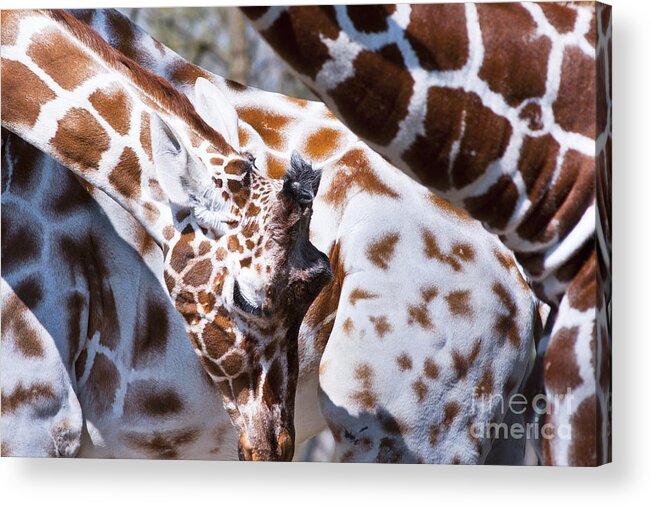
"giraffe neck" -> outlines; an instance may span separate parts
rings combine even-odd
[[[609,21],[589,7],[532,4],[468,5],[413,5],[244,8],[262,35],[345,124],[394,164],[479,220],[514,250],[541,297],[556,304],[572,278],[590,257],[595,226],[595,189],[593,176],[595,148],[605,142],[603,125],[595,126],[595,42],[607,38]]]
[[[22,11],[3,16],[2,67],[2,84],[5,95],[2,105],[2,124],[63,164],[94,187],[99,188],[118,202],[138,220],[159,244],[166,242],[163,231],[173,220],[168,197],[161,189],[160,176],[152,161],[152,143],[150,128],[153,116],[162,118],[187,138],[188,145],[210,147],[219,166],[225,163],[220,153],[233,154],[233,150],[222,137],[197,116],[188,100],[159,78],[134,64],[105,44],[92,30],[65,13],[42,11]]]

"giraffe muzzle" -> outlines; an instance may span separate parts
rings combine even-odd
[[[242,433],[239,440],[238,447],[239,459],[245,461],[251,461],[258,462],[269,461],[288,462],[292,460],[294,452],[294,442],[292,436],[284,429],[277,438],[273,438],[265,442],[266,444],[252,444],[246,432]]]

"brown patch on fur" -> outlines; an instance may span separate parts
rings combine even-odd
[[[481,341],[476,339],[473,347],[468,356],[463,356],[460,352],[456,350],[452,352],[453,365],[459,379],[464,379],[466,376],[470,367],[474,364],[479,354],[481,347]]]
[[[183,409],[183,402],[174,389],[162,386],[158,381],[152,380],[138,380],[128,386],[124,402],[125,408],[125,415],[130,416],[139,417],[143,415],[150,417],[168,417],[180,413]]]
[[[370,410],[376,407],[377,400],[377,396],[373,389],[373,381],[374,373],[369,364],[363,363],[355,367],[354,377],[360,384],[360,390],[353,392],[350,396],[351,400],[358,404],[363,410]]]
[[[544,96],[545,90],[547,65],[551,46],[550,38],[537,36],[537,25],[529,13],[523,6],[512,4],[479,6],[477,8],[485,51],[485,56],[478,76],[488,83],[491,90],[501,95],[510,106],[515,107],[528,98]]]
[[[474,220],[464,210],[452,204],[446,200],[431,192],[428,197],[429,201],[438,209],[449,215],[464,221],[469,222]]]
[[[15,293],[30,310],[34,310],[43,298],[43,283],[39,273],[35,273],[21,280],[14,288]]]
[[[4,441],[0,441],[0,457],[7,457],[12,456],[12,453],[11,448],[6,441],[2,440]],[[3,29],[3,34],[2,34],[4,37],[4,26]],[[3,18],[4,20],[4,15]]]
[[[424,244],[424,252],[427,258],[434,259],[450,266],[454,270],[459,272],[462,268],[462,261],[464,260],[460,254],[459,256],[459,251],[455,252],[453,245],[453,250],[451,254],[447,254],[442,251],[435,236],[430,230],[424,229],[422,232],[422,236]]]
[[[171,67],[170,81],[174,83],[193,86],[198,78],[201,77],[209,79],[209,76],[199,67],[184,60],[180,60]]]
[[[439,5],[413,5],[408,26],[405,33],[407,39],[416,53],[420,64],[427,71],[438,70],[436,71],[455,70],[462,68],[468,58],[469,46],[464,8],[462,4],[443,4]]]
[[[287,11],[282,13],[270,28],[262,32],[263,36],[285,61],[299,73],[314,78],[324,63],[330,58],[328,48],[322,41],[322,37],[326,37],[332,40],[336,39],[339,31],[333,6],[305,6],[298,8],[289,7]],[[256,8],[243,8],[244,13],[251,18],[260,15]]]
[[[145,202],[143,206],[143,213],[146,220],[150,223],[156,223],[160,215],[160,211],[158,209],[153,203],[149,202]]]
[[[48,28],[32,36],[32,42],[25,53],[58,84],[66,90],[71,91],[94,75],[102,72],[101,67],[84,51],[75,44],[71,43],[58,29]]]
[[[545,242],[554,238],[562,239],[576,226],[585,211],[594,200],[596,189],[596,180],[594,176],[594,159],[571,149],[565,155],[559,175],[551,182],[545,181],[543,177],[541,190],[542,194],[537,203],[529,212],[527,218],[517,228],[518,234],[527,240]],[[551,180],[555,164],[549,176]]]
[[[66,365],[72,364],[78,351],[81,339],[81,330],[83,310],[87,300],[80,292],[72,292],[67,298],[65,305],[67,312],[67,329],[68,355]],[[97,312],[96,302],[92,299],[96,296],[96,289],[91,292],[90,302],[88,310],[88,321],[87,335],[92,337],[97,329],[95,329],[95,317],[92,313]],[[112,350],[114,346],[118,340],[110,342]],[[103,333],[100,336],[100,344],[106,345],[106,343],[102,343]],[[99,297],[103,298],[104,292],[100,291]],[[117,318],[117,314],[113,313],[110,317]],[[93,286],[94,282],[91,280],[89,285]],[[115,328],[114,321],[110,324]],[[119,331],[116,336],[110,337],[119,337]]]
[[[228,251],[233,252],[239,252],[242,247],[237,236],[238,235],[232,235],[228,238],[227,243],[227,247]]]
[[[464,206],[473,217],[490,227],[499,230],[504,228],[507,224],[515,208],[519,196],[519,192],[511,177],[507,175],[503,175],[484,194],[474,197],[466,198],[463,203]]]
[[[431,87],[428,92],[427,109],[425,120],[425,134],[417,136],[413,144],[405,151],[402,158],[426,186],[445,191],[453,187],[461,188],[475,181],[484,175],[487,167],[493,162],[502,157],[512,134],[512,127],[506,118],[497,115],[483,104],[479,96],[462,90],[438,87]],[[454,143],[460,143],[455,160],[449,159]]]
[[[595,120],[596,108],[596,69],[595,60],[584,53],[580,48],[570,46],[565,49],[561,69],[561,80],[558,92],[557,98],[552,107],[555,119],[559,126],[565,130],[578,133],[594,139],[596,135],[596,124]],[[581,93],[576,93],[575,90],[581,90]]]
[[[233,377],[239,374],[242,368],[243,362],[240,354],[232,353],[223,358],[220,365],[224,371],[228,376]]]
[[[430,430],[430,445],[434,447],[437,444],[442,431],[449,429],[459,412],[460,408],[459,404],[454,401],[450,401],[445,405],[444,410],[442,423],[433,425]]]
[[[423,372],[427,378],[432,379],[436,379],[439,375],[440,371],[438,366],[431,358],[426,358],[424,362]]]
[[[535,131],[540,130],[545,126],[542,119],[543,115],[543,111],[541,106],[537,103],[531,102],[524,106],[519,113],[519,118],[526,121],[529,129]],[[539,137],[526,137],[526,140],[531,141],[534,139],[542,139]],[[549,138],[553,139],[550,135]]]
[[[151,141],[150,118],[150,114],[143,112],[141,114],[141,118],[140,143],[147,156],[150,161],[152,160],[152,146]]]
[[[142,316],[141,320],[137,324],[133,352],[132,367],[136,369],[145,367],[154,359],[164,353],[167,347],[169,328],[169,320],[166,307],[163,302],[149,296],[146,301],[144,311],[139,312]]]
[[[340,246],[340,242],[335,242],[330,249],[329,258],[333,275],[331,281],[321,291],[306,313],[304,321],[308,326],[314,329],[329,316],[334,314],[338,308],[342,285],[346,274],[345,269],[341,260]],[[315,347],[319,354],[323,352],[332,331],[335,319],[333,317],[330,321],[320,327],[315,337]]]
[[[89,404],[93,407],[94,411],[97,415],[103,415],[112,409],[120,379],[119,372],[114,363],[109,360],[105,355],[97,354],[94,359],[85,388],[89,398]]]
[[[412,324],[417,323],[425,329],[431,329],[433,326],[429,316],[427,307],[424,303],[419,305],[411,305],[407,307],[408,312],[408,316],[407,321],[409,325],[414,325]]]
[[[549,23],[560,33],[567,33],[573,30],[577,17],[577,11],[566,5],[561,5],[553,3],[539,3],[540,7]]]
[[[53,148],[58,151],[64,163],[77,167],[83,170],[92,169],[98,169],[102,154],[110,147],[110,140],[104,129],[94,117],[86,110],[79,108],[71,108],[59,122],[55,136],[49,141]]]
[[[0,36],[1,44],[4,46],[10,46],[16,43],[19,32],[20,21],[21,21],[20,11],[13,11],[5,10],[0,17],[1,25]]]
[[[508,313],[506,315],[502,313],[496,316],[494,328],[497,338],[501,340],[505,337],[515,348],[519,347],[521,340],[517,323],[518,309],[514,300],[510,292],[505,286],[497,282],[493,284],[492,290],[496,295]]]
[[[574,389],[579,386],[582,382],[578,365],[576,359],[575,347],[579,331],[578,327],[563,327],[554,333],[550,340],[549,345],[544,357],[544,380],[545,386],[553,392],[561,394],[565,394],[567,389]]]
[[[352,191],[363,191],[368,194],[398,199],[400,195],[382,181],[374,170],[363,149],[357,148],[348,151],[340,158],[332,164],[337,168],[324,199],[335,207],[341,207]]]
[[[572,416],[570,422],[572,429],[572,438],[569,450],[569,462],[574,466],[594,466],[598,465],[597,454],[597,447],[600,443],[597,434],[596,426],[597,420],[597,410],[596,399],[594,395],[590,395],[589,397],[582,401]]]
[[[2,397],[0,405],[0,411],[3,417],[19,409],[23,406],[31,403],[43,400],[55,400],[55,394],[51,387],[44,383],[34,383],[26,387],[19,383],[9,395],[2,392]]]
[[[444,409],[444,413],[443,424],[446,428],[449,428],[459,412],[460,408],[459,403],[452,401],[447,403]]]
[[[108,181],[123,195],[129,199],[136,199],[140,196],[141,190],[141,167],[136,153],[129,147],[125,147],[116,166],[111,172],[108,177]]]
[[[378,295],[359,288],[354,288],[351,292],[349,296],[350,305],[355,306],[358,300],[363,300],[374,299],[378,298]]]
[[[399,435],[404,435],[409,431],[409,427],[403,422],[397,419],[389,413],[385,411],[379,411],[376,416],[381,426],[384,431],[390,434]]]
[[[25,125],[30,128],[34,126],[39,115],[41,106],[55,98],[53,91],[34,73],[22,63],[2,58],[1,86],[2,90],[1,113],[3,119],[7,124],[20,125]],[[2,17],[4,24],[4,18],[8,15],[6,10]],[[25,93],[25,89],[29,89],[30,93]]]
[[[462,262],[470,262],[474,261],[475,257],[475,252],[472,246],[468,243],[461,242],[457,242],[452,245],[452,253],[458,257]]]
[[[394,254],[396,245],[400,238],[400,233],[387,233],[367,246],[367,256],[371,262],[384,270],[389,269],[389,263]]]
[[[404,371],[412,369],[412,361],[410,357],[405,353],[403,353],[397,357],[396,360],[401,371]]]
[[[223,356],[232,348],[235,343],[235,337],[217,324],[214,323],[206,325],[202,336],[207,355],[212,358],[217,359]]]
[[[48,191],[50,200],[47,203],[48,210],[54,213],[58,216],[72,215],[73,213],[77,213],[91,204],[92,199],[88,192],[70,171],[65,171],[62,175],[62,182],[61,190],[57,191],[53,188]]]
[[[184,283],[194,287],[198,287],[207,283],[211,277],[213,268],[211,259],[204,259],[197,262],[188,270],[183,279]]]
[[[522,288],[528,291],[531,290],[527,282],[520,272],[516,264],[512,253],[508,252],[502,252],[496,248],[493,252],[495,257],[505,270],[509,271],[514,270],[514,275]]]
[[[492,369],[488,366],[484,371],[479,383],[476,387],[474,392],[476,397],[482,397],[484,396],[489,397],[492,395],[494,387]]]
[[[88,354],[86,349],[84,348],[79,355],[75,361],[74,365],[76,380],[79,381],[83,375],[86,369],[87,361]]]
[[[573,281],[568,288],[566,297],[567,296],[571,307],[581,311],[585,311],[596,306],[597,295],[596,266],[596,253],[593,251],[589,259],[575,277]]]
[[[339,109],[344,123],[354,132],[363,138],[381,145],[386,145],[392,141],[398,131],[399,125],[408,113],[408,106],[413,93],[414,80],[404,63],[401,52],[396,44],[388,44],[376,51],[361,50],[352,63],[354,74],[328,93]]]
[[[394,13],[396,9],[396,5],[349,5],[345,8],[352,23],[357,31],[367,33],[380,32],[385,31],[388,27],[387,18]]]
[[[347,334],[350,334],[354,329],[354,325],[353,320],[349,317],[344,320],[342,327],[343,331]]]
[[[8,294],[2,294],[8,299],[5,303],[2,313],[2,334],[3,338],[10,332],[14,337],[14,344],[19,351],[26,357],[31,358],[36,358],[44,356],[44,348],[37,330],[30,323],[25,316],[28,309],[20,298],[16,296]]]
[[[92,105],[97,111],[111,126],[115,131],[121,135],[127,135],[130,129],[131,100],[127,94],[116,85],[113,85],[108,88],[96,90],[88,98]]]
[[[418,401],[422,403],[426,396],[428,392],[428,388],[422,379],[423,378],[419,378],[411,384],[412,388],[417,397]]]
[[[306,139],[304,149],[307,156],[308,157],[313,160],[323,160],[333,155],[335,150],[339,144],[341,136],[341,132],[332,128],[322,128],[312,134]]]
[[[428,303],[432,301],[438,294],[438,288],[437,288],[433,286],[429,286],[427,287],[422,287],[421,290],[421,294],[425,303]]]
[[[179,451],[182,446],[187,445],[195,441],[199,434],[199,431],[195,429],[181,429],[170,431],[155,431],[151,433],[144,434],[133,432],[126,433],[122,437],[126,444],[132,448],[143,452],[151,458],[162,459],[176,459],[180,458]]]
[[[386,316],[382,315],[383,316],[370,316],[369,319],[372,324],[373,324],[378,337],[383,338],[385,334],[391,331],[392,329],[391,325],[390,325]]]
[[[457,290],[449,293],[444,297],[448,305],[450,313],[455,316],[468,317],[472,317],[474,313],[473,309],[469,305],[470,290]]]
[[[252,126],[260,136],[265,145],[274,150],[280,150],[284,149],[285,143],[285,138],[282,132],[285,130],[292,119],[289,117],[258,108],[252,107],[238,109],[238,113],[240,120]]]
[[[1,267],[3,277],[38,261],[43,250],[44,233],[43,226],[38,220],[32,219],[11,203],[4,203],[0,215],[2,222],[1,228],[2,232],[1,245],[2,249],[1,258]],[[22,216],[22,220],[10,220],[10,216]],[[19,247],[11,247],[11,245],[19,245]]]
[[[193,259],[195,255],[194,250],[192,247],[192,242],[195,237],[195,233],[193,229],[189,224],[183,230],[179,239],[175,244],[170,255],[170,265],[177,273],[181,273],[185,268],[189,261]],[[216,255],[219,256],[219,249]]]

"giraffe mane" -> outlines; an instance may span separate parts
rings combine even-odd
[[[124,76],[150,98],[165,112],[183,119],[190,128],[225,154],[231,153],[235,150],[226,141],[222,135],[205,122],[197,112],[188,98],[177,90],[165,79],[151,72],[113,48],[92,29],[87,25],[70,14],[62,10],[41,10],[44,14],[52,18],[90,50],[100,56],[104,62],[117,72]]]

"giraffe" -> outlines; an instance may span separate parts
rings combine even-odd
[[[66,167],[3,128],[2,257],[2,452],[3,456],[60,456],[142,458],[237,458],[237,440],[233,438],[230,419],[217,399],[220,392],[202,368],[186,335],[184,320],[172,303],[163,278],[164,253],[131,215],[104,193],[82,185]],[[28,231],[31,244],[24,244]]]
[[[314,158],[325,175],[321,184],[321,191],[315,202],[315,219],[317,224],[311,231],[313,242],[337,259],[348,229],[342,218],[352,210],[347,193],[352,169],[363,170],[365,177],[359,183],[360,191],[381,196],[387,187],[396,188],[389,183],[395,176],[389,174],[390,166],[370,150],[336,120],[322,104],[292,99],[241,85],[211,74],[189,63],[156,41],[116,11],[72,11],[80,19],[90,24],[114,46],[146,67],[162,75],[192,99],[194,83],[199,76],[208,79],[226,94],[240,116],[240,140],[247,150],[255,155],[260,166],[276,177],[281,175],[283,151],[300,148]],[[324,347],[328,346],[338,356],[337,340],[327,334],[337,335],[337,320],[344,323],[347,335],[350,331],[350,321],[364,321],[364,315],[351,318],[338,302],[345,300],[339,295],[346,275],[335,269],[335,279],[325,293],[335,292],[329,297],[321,296],[310,309],[300,335],[301,376],[309,378],[321,359]],[[383,224],[375,223],[369,228],[381,237],[383,228],[395,237],[395,228],[408,228],[410,223],[399,205],[391,218],[385,215]],[[341,438],[339,456],[361,460],[380,460],[379,443],[356,455],[349,449],[357,444],[355,440]],[[393,318],[393,327],[374,315],[367,315],[388,338],[399,339],[406,325]],[[396,271],[383,263],[367,262],[365,268],[369,275],[362,286],[374,287],[372,270],[400,279]],[[498,261],[512,272],[518,284],[521,279],[509,254],[499,249]],[[428,196],[426,200],[436,206],[439,214],[459,217],[459,213],[440,200]],[[352,413],[358,408],[348,399],[355,394],[354,389],[339,395],[340,406],[349,407]],[[394,303],[389,294],[379,291],[375,307],[385,309]],[[328,388],[344,390],[355,384],[333,376]],[[335,423],[340,410],[326,415],[330,424],[341,427],[350,422],[350,418]],[[313,400],[313,388],[307,388],[307,394],[299,395],[300,405],[309,405]],[[414,391],[427,392],[428,386],[417,376],[412,379]],[[460,325],[445,314],[433,314],[452,329]],[[364,205],[367,210],[386,209],[387,202],[379,203],[369,200]],[[388,371],[375,374],[396,374],[391,369],[402,356],[396,354],[387,361]],[[298,414],[297,426],[311,425],[312,419],[303,424],[302,409]],[[356,373],[352,365],[341,364],[352,378]],[[206,110],[211,105],[194,101],[198,111]],[[417,185],[409,182],[405,192],[419,191]],[[428,411],[412,405],[411,410],[423,414]],[[428,215],[432,212],[425,203],[420,211]],[[425,257],[425,267],[431,269],[432,258]],[[367,442],[374,439],[369,430],[363,437]],[[398,311],[414,311],[413,307],[396,307]],[[388,442],[394,439],[395,433],[384,433]],[[395,447],[390,453],[395,459],[401,452]],[[365,329],[354,329],[352,335],[364,334]],[[353,305],[360,290],[353,290]],[[481,237],[485,232],[474,229],[473,233]],[[445,284],[452,286],[456,282],[446,278]],[[447,455],[447,462],[454,461],[455,455]],[[344,265],[344,271],[357,266]],[[383,350],[379,348],[376,355],[383,356]],[[428,221],[413,220],[415,225]],[[470,226],[464,218],[462,227]],[[328,324],[323,326],[324,314]],[[383,438],[377,436],[376,444]],[[345,350],[350,357],[352,350]]]
[[[198,76],[208,78],[235,103],[240,118],[242,144],[256,155],[258,165],[277,175],[284,156],[276,140],[284,135],[283,152],[291,141],[322,163],[323,179],[314,204],[317,226],[313,240],[338,260],[333,281],[310,309],[299,336],[300,372],[296,424],[302,439],[316,432],[327,421],[335,434],[341,460],[366,461],[484,462],[491,441],[470,440],[466,429],[473,423],[462,395],[504,390],[512,392],[523,378],[531,337],[532,299],[509,253],[477,224],[398,173],[333,118],[322,104],[295,100],[230,83],[188,64],[112,11],[75,12],[122,51],[165,76],[177,76],[173,82],[199,105],[194,87]],[[485,328],[480,339],[468,335],[468,330],[479,327],[479,314],[492,314],[503,335],[510,335],[507,347],[501,346]],[[377,215],[362,238],[365,248],[358,250],[350,222],[360,211]],[[172,447],[188,446],[177,430],[161,440],[147,439],[148,444],[169,456]],[[414,290],[413,278],[440,278],[440,296],[433,285]],[[281,116],[293,124],[274,133],[265,125]],[[473,419],[480,425],[488,417],[502,415],[494,404]],[[469,281],[491,277],[500,283],[483,290]],[[352,184],[351,170],[364,170],[367,177]],[[417,213],[403,214],[404,201],[414,202]],[[373,354],[366,353],[369,344],[364,339],[377,335]],[[414,265],[402,266],[399,260],[407,251]],[[173,455],[185,457],[199,455],[175,450]],[[403,292],[401,303],[396,305],[395,290]],[[450,343],[446,346],[444,329],[450,330]],[[522,337],[517,347],[511,344],[516,336]],[[402,345],[406,334],[415,340]],[[423,419],[428,422],[428,431],[422,432]],[[351,338],[357,343],[353,348],[346,347]],[[115,205],[110,214],[115,215],[121,210]],[[402,274],[404,267],[410,268],[409,277]],[[209,112],[208,103],[197,109]],[[395,397],[399,406],[385,400]],[[384,383],[384,375],[395,383]],[[227,443],[228,433],[220,436]],[[322,361],[325,351],[330,358]]]
[[[197,92],[214,104],[220,104],[211,120],[215,130],[196,114],[191,104],[166,83],[112,49],[90,29],[66,13],[54,11],[15,11],[3,15],[2,66],[2,125],[50,155],[88,183],[110,196],[140,223],[165,255],[164,280],[174,305],[184,319],[188,335],[205,370],[218,387],[227,413],[238,431],[240,457],[245,460],[292,460],[294,445],[293,409],[298,369],[297,333],[305,311],[331,276],[328,259],[308,241],[308,228],[320,174],[295,154],[282,183],[260,175],[250,157],[238,153],[236,116],[220,92],[207,81],[197,82]]]
[[[610,460],[610,207],[609,189],[611,168],[611,29],[610,6],[594,2],[544,3],[342,6],[244,7],[243,11],[276,52],[346,125],[389,161],[486,225],[515,253],[537,295],[554,309],[540,347],[541,362],[536,369],[548,398],[565,394],[545,418],[555,429],[542,447],[546,464],[596,465]]]

